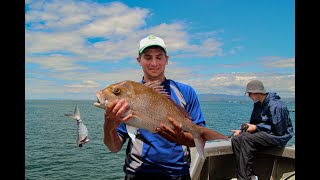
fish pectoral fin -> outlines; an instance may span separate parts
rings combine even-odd
[[[130,138],[131,138],[134,142],[136,137],[137,131],[138,128],[131,126],[126,124],[127,131]]]
[[[131,112],[134,118],[141,120],[148,120],[149,118],[138,111],[135,111],[131,110]]]
[[[205,144],[205,140],[201,137],[197,138],[194,138],[194,142],[195,142],[196,149],[199,155],[203,160],[205,159],[204,148]]]
[[[133,127],[145,129],[151,132],[151,133],[155,133],[156,127],[160,126],[154,122],[150,120],[152,118],[149,118],[145,115],[144,114],[137,111],[131,111],[131,112],[133,116],[125,123],[128,125],[135,126]]]

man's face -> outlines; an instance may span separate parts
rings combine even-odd
[[[257,93],[249,93],[251,92],[247,93],[248,97],[249,97],[254,101],[252,102],[256,102],[259,101]]]
[[[146,48],[138,59],[140,66],[142,66],[144,72],[144,76],[146,76],[150,79],[158,79],[164,77],[165,66],[168,64],[168,57],[165,53],[163,49],[160,47],[156,46],[154,47]]]

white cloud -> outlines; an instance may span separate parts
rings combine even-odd
[[[145,20],[150,14],[149,10],[140,8],[131,8],[119,2],[102,5],[86,3],[86,2],[77,3],[70,1],[51,1],[29,5],[30,7],[26,14],[26,24],[28,24],[26,31],[26,49],[27,55],[37,53],[52,53],[50,52],[63,53],[68,52],[83,59],[98,60],[111,60],[135,56],[137,44],[138,40],[148,34],[155,34],[165,39],[170,53],[181,51],[193,56],[212,56],[221,53],[221,43],[214,39],[210,38],[202,40],[199,44],[190,44],[189,34],[185,31],[186,25],[182,22],[177,22],[170,24],[165,23],[158,25],[144,28]],[[105,39],[94,44],[88,43],[87,38],[95,38],[96,36]]]
[[[277,57],[271,57],[267,59],[266,60],[264,63],[265,66],[267,67],[284,68],[294,68],[295,66],[295,58],[290,58],[284,59]]]
[[[194,79],[186,80],[185,82],[191,85],[195,88],[198,93],[210,93],[223,94],[240,95],[244,95],[246,85],[250,80],[258,79],[262,81],[267,91],[274,91],[279,93],[281,97],[295,97],[295,74],[267,73],[223,73],[221,74],[215,74],[208,80]]]

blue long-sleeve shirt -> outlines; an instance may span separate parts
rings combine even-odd
[[[250,120],[250,124],[255,124],[257,127],[257,131],[262,131],[266,133],[279,147],[284,147],[288,141],[292,138],[293,134],[293,128],[292,124],[287,107],[284,102],[280,100],[280,96],[273,92],[269,92],[266,97],[263,103],[258,102],[254,103],[254,106]]]

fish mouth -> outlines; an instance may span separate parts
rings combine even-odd
[[[101,108],[101,109],[105,109],[107,104],[108,104],[108,102],[106,99],[105,101],[102,95],[102,92],[100,91],[96,93],[97,100],[98,101],[94,103],[95,106]]]

